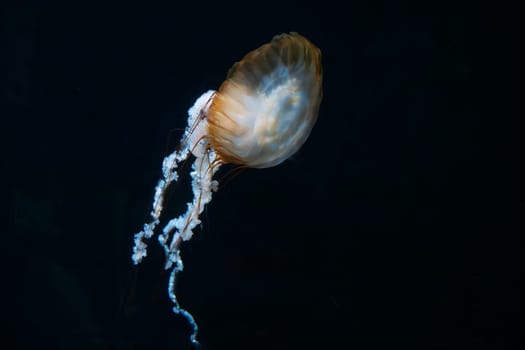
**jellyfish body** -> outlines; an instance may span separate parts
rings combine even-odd
[[[322,75],[319,49],[302,36],[293,34],[276,36],[271,42],[250,53],[232,67],[226,80],[219,89],[211,104],[208,116],[208,130],[211,146],[225,162],[244,165],[257,168],[265,168],[279,164],[297,151],[306,140],[316,120],[322,95],[321,85]]]
[[[304,37],[296,33],[276,35],[272,41],[249,53],[231,68],[226,79],[217,91],[210,90],[201,96],[189,110],[188,125],[183,135],[180,148],[165,158],[162,165],[163,175],[156,188],[150,222],[145,224],[142,231],[135,235],[133,260],[136,265],[146,256],[146,245],[143,240],[152,237],[162,211],[164,196],[169,185],[178,179],[177,166],[193,154],[194,160],[191,171],[193,200],[188,203],[186,212],[171,220],[166,224],[158,238],[166,253],[166,269],[172,269],[169,284],[169,295],[174,304],[174,312],[183,314],[193,326],[192,342],[196,342],[197,326],[190,313],[179,307],[174,290],[176,273],[183,269],[180,248],[181,242],[191,238],[195,227],[201,223],[199,217],[219,185],[212,177],[221,165],[229,163],[256,168],[267,168],[281,163],[295,153],[306,141],[316,121],[322,96],[322,74],[320,50]]]

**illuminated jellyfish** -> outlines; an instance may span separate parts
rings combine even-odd
[[[201,222],[199,218],[205,207],[212,200],[212,195],[218,188],[218,182],[212,178],[222,164],[233,164],[255,168],[265,168],[277,165],[291,156],[304,144],[316,121],[322,96],[322,71],[320,50],[305,38],[297,33],[277,35],[268,43],[251,52],[233,66],[218,91],[209,91],[200,96],[189,110],[188,124],[178,149],[163,160],[162,168],[163,176],[156,186],[150,222],[145,224],[142,231],[136,234],[132,258],[136,265],[147,255],[144,239],[152,237],[162,211],[165,194],[170,184],[178,180],[177,166],[193,155],[194,159],[191,172],[193,200],[188,203],[186,212],[168,222],[157,238],[165,251],[166,259],[165,269],[171,269],[168,289],[169,295],[174,305],[173,312],[184,315],[193,327],[191,341],[196,344],[198,327],[191,314],[180,307],[175,294],[175,280],[177,273],[184,268],[180,254],[180,242],[190,240],[194,230]]]

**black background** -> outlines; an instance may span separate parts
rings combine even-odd
[[[147,219],[163,157],[175,147],[186,122],[186,111],[201,94],[220,85],[232,63],[281,32],[299,31],[323,51],[324,95],[317,124],[303,148],[287,162],[272,169],[244,171],[220,189],[205,212],[202,229],[182,249],[185,266],[177,288],[180,303],[192,312],[200,326],[199,338],[205,349],[517,349],[524,327],[518,258],[522,253],[518,223],[522,154],[518,151],[520,126],[518,107],[522,39],[519,7],[502,8],[476,3],[353,1],[341,6],[325,2],[219,2],[31,1],[2,2],[0,49],[0,108],[4,148],[2,204],[6,218],[2,235],[4,343],[15,349],[189,349],[189,328],[184,319],[171,313],[162,252],[153,239],[147,260],[135,268],[130,260],[132,237]],[[171,193],[164,219],[178,214],[190,196],[187,176]]]

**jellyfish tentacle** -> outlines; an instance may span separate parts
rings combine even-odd
[[[164,159],[163,164],[163,178],[158,181],[155,191],[152,210],[150,214],[151,219],[149,223],[144,224],[143,230],[136,234],[135,235],[135,245],[133,249],[133,253],[132,258],[135,265],[139,264],[143,258],[147,256],[147,244],[143,241],[150,238],[154,235],[154,231],[159,221],[159,219],[163,209],[164,196],[170,184],[178,180],[178,175],[177,170],[178,164],[188,157],[189,151],[186,147],[181,150],[174,152]]]
[[[183,269],[181,264],[180,270],[177,266],[171,271],[169,279],[168,292],[170,299],[174,305],[172,309],[175,314],[180,314],[184,316],[190,324],[192,328],[192,333],[190,339],[192,343],[198,345],[197,335],[198,333],[198,325],[195,320],[192,314],[186,310],[181,307],[177,299],[175,291],[175,286],[177,273]],[[180,258],[180,263],[182,264],[182,260]]]
[[[151,220],[143,226],[143,230],[134,235],[134,245],[132,258],[135,265],[139,264],[143,258],[147,256],[147,245],[144,240],[151,238],[162,214],[165,194],[169,186],[179,178],[177,170],[179,165],[187,160],[191,153],[195,154],[195,149],[205,143],[205,115],[211,99],[212,99],[216,91],[210,90],[199,97],[189,111],[188,125],[182,137],[181,148],[173,152],[165,158],[162,163],[162,177],[158,182],[155,191],[152,210],[150,214]],[[166,253],[170,250],[166,245],[168,241],[168,234],[161,234],[158,239],[165,249]]]

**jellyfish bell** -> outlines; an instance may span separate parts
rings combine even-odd
[[[268,43],[249,53],[231,68],[226,79],[217,91],[210,90],[199,97],[188,112],[188,124],[181,142],[181,147],[164,159],[162,167],[163,175],[156,186],[150,223],[144,224],[143,230],[135,235],[135,244],[132,258],[136,265],[147,255],[145,239],[152,237],[163,208],[164,195],[170,184],[178,179],[177,166],[193,155],[194,159],[191,172],[193,200],[188,203],[186,212],[167,222],[158,238],[166,253],[166,269],[172,269],[169,284],[169,295],[174,305],[173,311],[184,315],[193,326],[192,342],[196,342],[197,326],[190,313],[179,306],[174,290],[176,273],[184,268],[180,254],[180,243],[192,237],[194,228],[200,224],[200,215],[218,187],[218,182],[212,178],[221,165],[228,163],[256,168],[266,168],[280,164],[298,151],[308,137],[316,121],[322,96],[322,71],[320,50],[308,40],[297,33],[277,35]]]
[[[233,66],[228,75],[211,102],[207,116],[207,131],[211,147],[216,151],[223,162],[244,165],[256,168],[267,168],[281,163],[297,151],[305,142],[316,120],[322,95],[321,51],[305,38],[296,33],[278,35],[270,42],[251,52]]]

